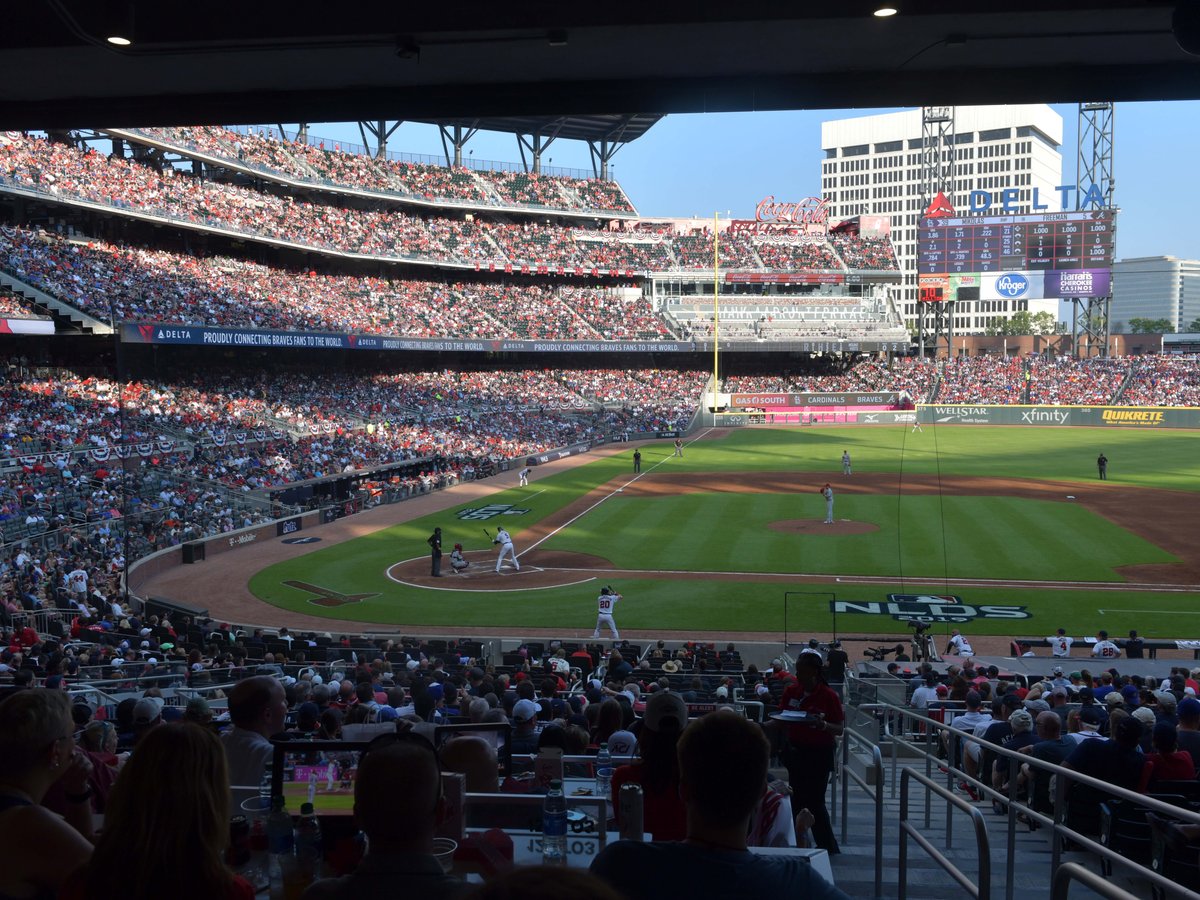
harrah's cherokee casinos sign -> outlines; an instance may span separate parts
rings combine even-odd
[[[797,202],[776,201],[774,195],[768,195],[756,205],[756,220],[736,220],[731,223],[731,229],[735,232],[751,232],[763,235],[774,234],[784,234],[824,238],[828,236],[829,218],[828,201],[818,197],[809,197]]]

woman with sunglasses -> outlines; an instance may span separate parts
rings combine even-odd
[[[53,900],[67,877],[91,857],[92,814],[88,759],[74,747],[74,728],[69,699],[63,691],[30,688],[11,695],[0,703],[0,822],[0,900]],[[62,780],[68,806],[64,820],[41,805],[48,788]]]

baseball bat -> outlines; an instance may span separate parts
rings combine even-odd
[[[490,539],[492,539],[492,536],[488,529],[484,528],[483,530],[486,536]]]

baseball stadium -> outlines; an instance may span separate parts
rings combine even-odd
[[[364,743],[395,731],[426,735],[445,778],[458,740],[484,743],[491,762],[456,786],[446,878],[518,884],[525,863],[570,866],[609,893],[644,896],[604,873],[628,835],[627,798],[613,786],[612,754],[652,761],[664,696],[686,712],[673,742],[733,717],[764,745],[769,785],[737,837],[737,851],[773,847],[791,869],[760,883],[801,896],[1200,896],[1200,339],[1181,332],[1123,334],[1113,313],[1123,212],[1113,195],[1113,112],[1128,77],[1079,104],[1073,176],[1040,171],[1046,147],[1062,165],[1050,106],[912,106],[920,82],[839,74],[904,111],[823,124],[821,178],[801,176],[741,214],[648,216],[614,174],[618,149],[654,143],[679,98],[649,114],[573,109],[566,75],[501,73],[525,37],[465,36],[495,66],[473,93],[446,85],[394,103],[341,74],[308,72],[311,96],[239,74],[254,90],[95,100],[82,106],[70,87],[0,96],[0,756],[28,739],[12,716],[25,694],[59,686],[70,693],[81,754],[96,722],[116,725],[108,778],[76,790],[75,771],[37,777],[0,768],[0,795],[35,805],[63,777],[66,805],[113,793],[110,819],[125,830],[121,783],[149,776],[148,728],[204,714],[204,730],[221,734],[224,783],[258,829],[273,827],[267,810],[309,801],[328,836],[318,871],[347,874],[339,851],[371,775]],[[21,27],[105,53],[113,44],[122,64],[164,66],[106,35],[134,34],[71,0],[20,12]],[[108,897],[72,890],[67,874],[105,871],[103,833],[74,866],[0,876],[0,897]],[[234,878],[234,896],[281,896],[288,869],[271,853],[236,863],[223,836],[219,870]],[[552,854],[547,765],[588,833]],[[1175,10],[1169,57],[1195,93],[1197,23]],[[458,39],[390,33],[387,62],[415,66]],[[403,121],[437,127],[443,156],[417,155],[388,144]],[[531,827],[484,814],[501,793],[539,794]],[[677,759],[677,832],[647,802],[644,834],[684,836],[687,773]],[[511,135],[519,164],[475,159],[477,132]],[[555,168],[547,154],[554,141],[586,145],[592,169]],[[744,840],[767,805],[786,802],[775,843]],[[172,33],[162,47],[240,53],[215,38]],[[0,802],[0,847],[15,846],[14,812]],[[996,64],[1046,74],[1038,58],[996,56]],[[259,735],[253,767],[229,735]],[[561,50],[576,32],[555,28],[537,40]],[[203,87],[203,55],[185,57],[194,89]],[[997,104],[1029,100],[1029,91],[984,91]],[[863,31],[863,47],[895,55],[878,31]],[[918,61],[926,37],[905,33],[900,43]]]

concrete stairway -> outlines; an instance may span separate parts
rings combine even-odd
[[[861,789],[852,783],[849,792],[848,839],[841,842],[840,805],[834,827],[842,852],[831,860],[837,886],[853,898],[874,898],[874,804]],[[1017,823],[1013,896],[1019,900],[1049,900],[1051,880],[1051,844],[1046,827],[1030,833],[1027,826]],[[978,881],[979,867],[974,832],[969,815],[955,810],[953,817],[953,849],[945,850],[945,801],[935,797],[931,810],[931,826],[924,835],[972,880]],[[907,895],[914,900],[960,900],[968,894],[911,839],[908,843]],[[893,800],[889,785],[884,788],[883,898],[898,898],[899,854],[899,783]],[[978,803],[988,827],[991,858],[991,898],[1005,898],[1007,816],[993,814],[989,803]],[[1119,868],[1108,881],[1140,897],[1151,897],[1149,883],[1123,876]],[[924,822],[924,788],[916,783],[911,784],[910,820],[921,826]],[[1069,852],[1062,855],[1062,862],[1074,861],[1099,874],[1099,859],[1083,852]],[[1099,897],[1076,883],[1070,889],[1071,900]],[[890,777],[890,763],[885,759],[885,772]],[[924,772],[923,763],[916,770]]]

